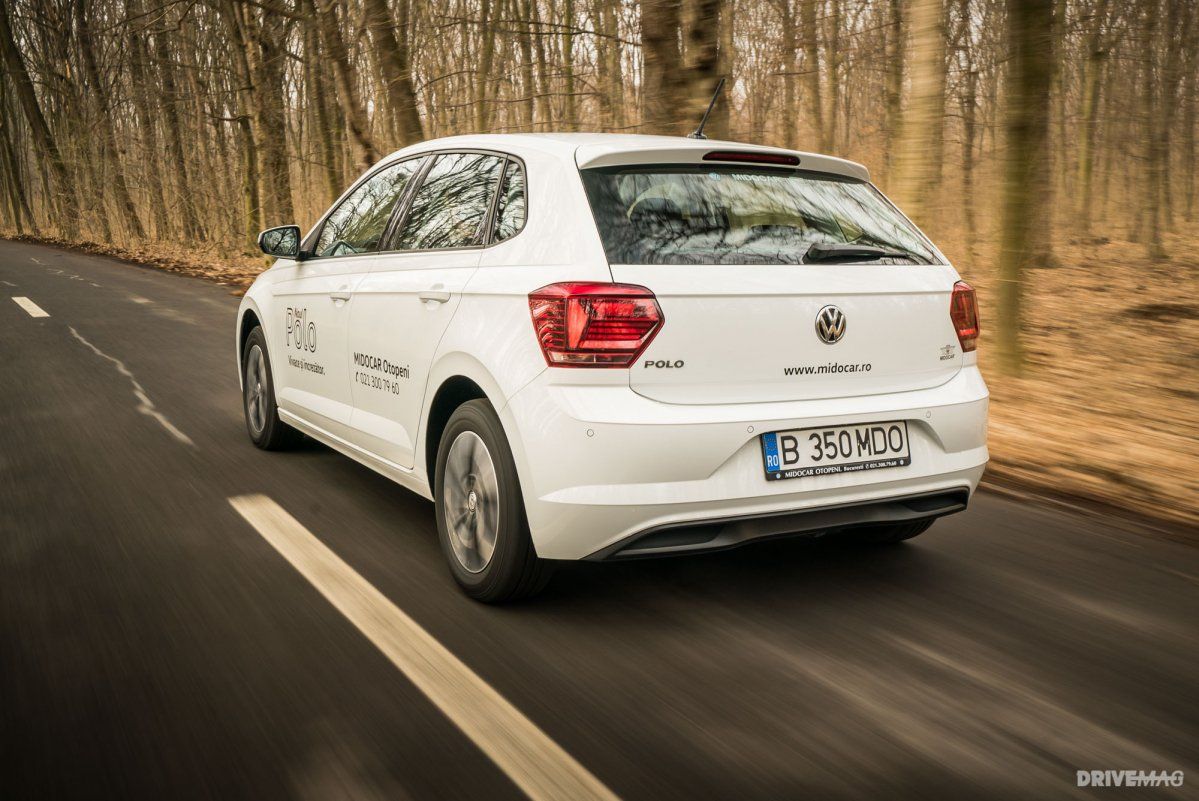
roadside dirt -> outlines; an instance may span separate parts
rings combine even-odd
[[[1027,278],[1026,344],[1029,363],[1023,378],[1001,376],[986,351],[996,329],[993,299],[996,285],[993,256],[982,250],[967,260],[950,240],[946,250],[964,277],[978,289],[982,313],[981,363],[992,394],[989,442],[992,460],[983,484],[1063,501],[1162,525],[1180,539],[1199,541],[1199,330],[1199,237],[1169,239],[1170,261],[1148,261],[1140,244],[1098,239],[1057,244],[1057,266],[1034,270]],[[262,258],[211,252],[130,249],[25,236],[9,238],[59,246],[211,280],[240,295],[266,265]]]
[[[983,330],[981,361],[992,395],[989,441],[992,459],[986,481],[1027,488],[1050,496],[1087,501],[1193,529],[1199,522],[1199,238],[1169,240],[1170,261],[1154,262],[1145,259],[1143,244],[1097,240],[1060,243],[1055,249],[1059,265],[1035,270],[1026,277],[1025,343],[1028,357],[1025,377],[1003,377],[987,354],[987,345],[997,329],[993,299],[997,285],[992,257],[957,264],[959,270],[979,291]]]
[[[231,255],[214,247],[208,251],[191,248],[173,250],[165,245],[156,244],[152,247],[128,248],[85,241],[77,242],[54,237],[10,234],[2,237],[11,241],[38,243],[113,258],[131,263],[209,280],[221,285],[227,285],[236,290],[232,293],[240,296],[258,274],[271,263],[262,256]]]

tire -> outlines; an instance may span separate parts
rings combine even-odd
[[[468,596],[485,603],[500,603],[534,595],[547,584],[553,565],[537,557],[531,540],[514,459],[498,418],[487,400],[472,400],[458,407],[448,421],[439,443],[435,471],[435,499],[437,527],[441,548],[454,578]]]
[[[274,390],[273,377],[265,337],[260,326],[254,328],[246,339],[241,358],[243,410],[248,434],[252,442],[258,447],[265,450],[281,450],[294,446],[303,438],[300,432],[284,423],[279,419]]]
[[[854,538],[862,542],[873,544],[895,544],[915,537],[923,533],[931,527],[936,519],[926,519],[896,524],[875,526],[859,529],[853,532]]]

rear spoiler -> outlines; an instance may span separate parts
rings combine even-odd
[[[795,168],[845,176],[864,181],[870,181],[869,171],[861,164],[829,156],[751,145],[681,139],[677,146],[639,148],[631,149],[614,144],[589,143],[579,146],[574,154],[579,169],[619,166],[636,166],[658,164],[724,164],[747,163]]]

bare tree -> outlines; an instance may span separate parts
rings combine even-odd
[[[53,175],[55,183],[55,205],[58,212],[58,226],[67,237],[75,236],[78,209],[75,185],[55,138],[46,122],[32,82],[14,37],[7,9],[7,0],[0,0],[0,45],[8,78],[13,84],[32,137],[35,151]]]
[[[721,76],[728,82],[706,128],[710,134],[833,153],[867,162],[906,212],[970,255],[993,252],[1008,235],[1011,140],[1024,124],[1009,26],[1022,18],[1006,0],[449,0],[215,0],[165,4],[134,0],[2,0],[0,29],[0,229],[116,243],[146,241],[252,250],[255,232],[268,223],[313,220],[353,177],[395,146],[464,131],[632,130],[678,135],[692,131]],[[1036,159],[1041,189],[1024,191],[1042,204],[1051,191],[1064,201],[1032,207],[1035,265],[1042,266],[1077,243],[1136,238],[1155,259],[1177,250],[1195,209],[1199,6],[1186,0],[1051,0],[1048,106],[1052,113]],[[964,265],[986,271],[994,261],[981,258]]]
[[[681,65],[682,55],[679,38],[681,27],[681,0],[642,0],[640,6],[643,61],[642,72],[642,126],[648,133],[677,134],[684,132],[680,109],[684,94]]]
[[[367,113],[360,97],[358,73],[349,55],[339,24],[336,3],[332,0],[312,0],[316,6],[323,48],[329,58],[337,87],[337,97],[343,113],[359,167],[365,169],[377,161],[382,155],[371,132]]]
[[[409,144],[417,142],[424,138],[423,126],[418,111],[407,42],[408,30],[408,0],[397,0],[397,14],[394,20],[385,0],[365,0],[367,19],[374,45],[378,49],[386,83],[388,103],[402,144]]]
[[[911,78],[911,95],[900,125],[900,135],[895,154],[895,174],[889,186],[899,202],[918,223],[929,225],[937,211],[935,204],[939,194],[942,172],[946,61],[945,12],[942,0],[913,0],[910,11],[912,43]]]
[[[999,272],[999,354],[1001,367],[1010,374],[1019,375],[1024,367],[1024,354],[1021,341],[1023,281],[1025,273],[1037,263],[1038,226],[1042,225],[1046,198],[1039,175],[1049,127],[1049,92],[1053,74],[1051,33],[1053,20],[1053,0],[1008,0],[1007,40],[1009,51],[1009,86],[1004,118],[1006,145],[1003,167],[1000,231]]]

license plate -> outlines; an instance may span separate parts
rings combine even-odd
[[[765,475],[769,481],[906,466],[911,463],[907,422],[903,421],[793,430],[767,433],[761,436]]]

